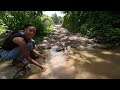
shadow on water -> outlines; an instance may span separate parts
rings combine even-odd
[[[85,78],[104,78],[119,79],[120,77],[120,53],[118,53],[120,50],[120,49],[110,50],[97,49],[95,50],[83,49],[85,50],[78,50],[75,52],[73,52],[77,54],[75,55],[74,56],[73,60],[75,61],[75,65],[77,68],[79,73],[81,73],[81,74],[80,76],[79,74],[79,78],[82,74],[82,73],[87,72],[86,74],[89,75]],[[78,57],[76,58],[74,57]],[[79,60],[78,58],[79,57]],[[91,75],[93,76],[90,76]]]

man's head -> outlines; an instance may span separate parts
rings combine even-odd
[[[31,24],[27,24],[25,25],[24,26],[24,34],[27,38],[32,39],[32,38],[35,34],[36,33],[36,29],[35,25]]]

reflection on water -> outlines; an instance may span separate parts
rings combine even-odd
[[[50,51],[53,53],[56,53],[58,48],[58,46],[53,47]]]

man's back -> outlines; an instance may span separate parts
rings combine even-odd
[[[25,37],[24,35],[19,32],[12,32],[10,36],[9,34],[9,37],[6,38],[2,46],[2,49],[7,50],[11,50],[16,47],[17,47],[19,46],[12,41],[14,39],[12,38],[19,37],[25,38],[24,39],[27,44],[28,41]]]

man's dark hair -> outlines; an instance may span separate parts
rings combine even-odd
[[[25,30],[26,29],[30,26],[32,26],[36,28],[37,27],[33,24],[28,24],[24,25],[23,29]]]

